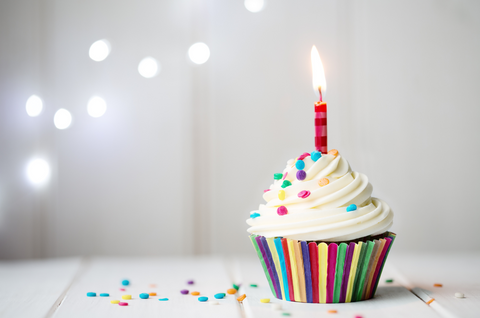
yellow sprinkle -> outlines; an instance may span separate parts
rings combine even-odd
[[[192,293],[191,291],[191,295],[196,296],[201,294],[197,291],[193,291]]]
[[[157,296],[157,293],[153,292],[149,293],[149,296]]]
[[[228,294],[232,294],[232,295],[238,292],[237,291],[237,290],[233,288],[229,289],[227,291]]]
[[[339,156],[338,155],[338,150],[334,149],[333,149],[329,151],[328,152],[329,155],[333,155],[335,157]]]
[[[131,299],[133,297],[130,295],[122,295],[122,299],[127,300]]]
[[[280,200],[284,200],[285,198],[285,191],[283,190],[279,190],[278,193],[278,197]]]
[[[427,305],[429,305],[434,301],[436,300],[433,298],[426,302]]]
[[[111,304],[117,304],[121,301],[118,300],[111,300]]]
[[[337,310],[328,310],[327,313],[337,313]]]
[[[320,179],[318,183],[320,187],[322,187],[329,184],[329,180],[327,178],[324,178]]]
[[[443,285],[441,284],[436,283],[432,286],[437,287],[443,287]]]
[[[241,296],[237,298],[237,301],[241,302],[242,301],[246,298],[246,294],[245,294],[241,295]]]
[[[269,303],[270,301],[270,299],[266,298],[262,299],[260,299],[260,302],[263,303]]]

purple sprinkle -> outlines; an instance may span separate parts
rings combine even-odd
[[[306,177],[306,172],[304,170],[300,170],[298,171],[297,171],[296,175],[297,179],[301,181],[305,179]]]
[[[190,292],[189,291],[185,289],[180,291],[182,293],[180,294],[186,295]]]
[[[192,285],[194,284],[194,281],[193,280],[189,280],[188,282],[187,280],[187,284]]]

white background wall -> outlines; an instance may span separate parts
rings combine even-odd
[[[480,81],[480,4],[476,1],[302,1],[269,1],[263,11],[254,14],[246,10],[242,1],[199,0],[79,1],[21,1],[5,0],[0,3],[0,259],[76,255],[144,255],[210,253],[251,253],[244,220],[262,201],[262,190],[270,185],[273,173],[281,171],[287,160],[313,148],[313,92],[311,87],[310,48],[315,44],[320,52],[328,81],[329,145],[344,154],[354,170],[366,173],[374,187],[374,194],[388,202],[395,212],[396,249],[479,250],[475,235],[480,221],[478,210],[480,139],[478,88]],[[36,155],[45,158],[52,165],[52,179],[42,188],[32,186],[24,176],[27,162]],[[187,60],[188,47],[199,40],[209,45],[212,54],[208,62],[197,67]],[[153,56],[163,65],[159,75],[149,80],[137,73],[138,62],[145,56]],[[88,58],[90,44],[105,37],[112,45],[111,55],[100,63]],[[103,96],[108,106],[105,116],[93,119],[86,113],[87,100],[94,95]],[[37,118],[29,118],[25,111],[25,102],[32,93],[43,97],[46,110]],[[67,130],[55,129],[52,116],[58,108],[70,109],[75,123]]]

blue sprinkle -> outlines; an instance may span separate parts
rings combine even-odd
[[[147,293],[142,293],[138,296],[142,299],[148,299],[149,298],[149,294]]]
[[[208,299],[208,297],[202,296],[198,298],[198,301],[203,302],[207,301]]]
[[[348,212],[354,211],[357,210],[357,206],[354,204],[352,204],[348,206],[346,210]]]
[[[315,162],[320,158],[321,158],[322,155],[321,152],[315,151],[314,150],[311,154],[311,159]]]
[[[109,294],[107,293],[102,293],[98,296],[103,297],[109,297]]]
[[[170,299],[166,298],[161,298],[157,300],[161,301],[167,301]]]
[[[225,297],[225,293],[218,293],[213,296],[217,299],[223,299]]]
[[[94,292],[87,292],[87,296],[90,297],[96,297],[96,293]]]
[[[260,214],[255,212],[256,213],[252,213],[250,216],[250,218],[254,219],[255,218],[260,216]]]
[[[297,170],[296,176],[298,180],[303,181],[306,177],[306,172],[303,170],[299,170],[298,172]]]
[[[303,170],[305,168],[305,164],[303,160],[297,160],[295,164],[296,168],[299,170]]]
[[[129,280],[124,280],[121,282],[123,286],[128,286],[130,284]]]

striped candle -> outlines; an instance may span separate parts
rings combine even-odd
[[[327,141],[327,102],[320,101],[315,103],[315,149],[323,154],[325,154],[328,152]]]

